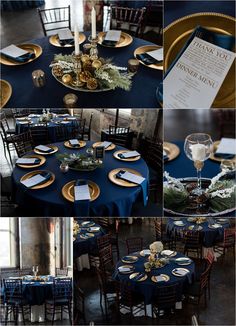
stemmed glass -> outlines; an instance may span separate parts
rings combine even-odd
[[[32,269],[35,279],[36,278],[38,271],[38,266],[36,265],[37,266],[33,266]]]
[[[210,135],[203,133],[194,133],[189,135],[188,135],[185,140],[184,147],[185,154],[186,154],[188,158],[194,162],[194,167],[196,168],[197,172],[197,188],[195,188],[192,192],[192,194],[199,196],[204,192],[201,186],[201,172],[203,168],[204,164],[204,161],[208,159],[212,151],[213,145],[212,139],[211,139]]]

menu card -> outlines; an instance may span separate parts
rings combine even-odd
[[[228,72],[235,58],[235,53],[208,42],[196,36],[195,36],[184,52],[176,62],[165,78],[163,83],[164,91],[164,107],[167,108],[187,109],[198,108],[210,108]]]
[[[126,171],[126,172],[121,175],[120,178],[128,181],[133,183],[140,184],[146,179],[142,177]]]
[[[69,141],[70,145],[75,146],[79,145],[79,143],[78,139],[72,139],[70,140]]]
[[[18,164],[34,164],[39,160],[36,158],[18,158],[16,162]]]
[[[220,153],[221,154],[231,154],[236,155],[236,142],[234,138],[222,138],[218,147],[216,151],[216,154]]]
[[[121,32],[120,30],[109,30],[106,34],[105,38],[104,39],[105,41],[109,41],[118,42],[120,40]]]
[[[58,31],[58,36],[61,41],[68,40],[74,39],[73,38],[73,36],[69,28],[66,28]]]
[[[158,61],[163,61],[163,48],[161,48],[147,52],[146,53],[146,54],[150,55],[150,56]]]
[[[22,49],[12,44],[9,46],[8,46],[1,50],[1,54],[2,53],[13,58],[15,58],[28,54],[28,51]]]
[[[75,201],[86,200],[90,200],[91,198],[89,190],[89,188],[88,184],[84,185],[76,186],[75,185],[74,190]]]
[[[130,158],[140,156],[140,154],[136,151],[130,151],[128,152],[122,153],[122,158]]]
[[[46,178],[39,174],[38,174],[34,175],[34,176],[23,181],[21,181],[22,184],[28,188],[30,188],[39,184],[45,181],[46,179]]]
[[[52,150],[52,148],[42,145],[39,145],[34,148],[36,149],[43,152],[48,152]]]
[[[106,149],[113,143],[111,142],[105,141],[101,143],[100,146],[102,146]]]

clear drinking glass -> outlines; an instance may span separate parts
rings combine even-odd
[[[184,146],[184,150],[187,157],[194,162],[194,167],[196,168],[197,172],[197,188],[196,188],[191,192],[196,195],[200,195],[204,192],[201,186],[201,172],[203,168],[204,164],[204,161],[208,159],[213,149],[213,143],[211,138],[210,135],[203,133],[195,133],[187,136],[185,140]]]

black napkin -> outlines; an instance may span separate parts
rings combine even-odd
[[[29,61],[31,59],[35,58],[35,53],[32,52],[31,54],[30,52],[28,53],[18,57],[13,57],[9,55],[2,53],[1,54],[2,56],[10,59],[17,62],[22,63]]]
[[[149,55],[150,54],[145,53],[141,53],[143,54],[138,54],[136,55],[137,59],[141,60],[143,63],[147,65],[156,64],[162,61],[159,61]]]
[[[102,45],[111,47],[115,47],[117,43],[117,41],[103,40],[102,43]]]

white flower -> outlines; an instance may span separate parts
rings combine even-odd
[[[217,182],[218,182],[221,177],[225,175],[228,171],[226,170],[224,170],[211,179],[211,182],[209,186],[206,191],[208,192],[208,190],[212,189]]]
[[[185,191],[185,187],[183,183],[180,180],[170,176],[168,172],[166,171],[164,172],[164,176],[167,180],[167,182],[168,184],[164,186],[167,188],[173,188],[178,191],[183,192],[181,191]]]
[[[219,190],[218,190],[214,192],[210,193],[210,197],[213,198],[215,197],[224,198],[222,199],[226,198],[230,198],[236,187],[236,185],[233,185],[232,187]]]
[[[163,249],[163,245],[161,241],[158,241],[154,242],[149,246],[151,253],[160,253]]]

